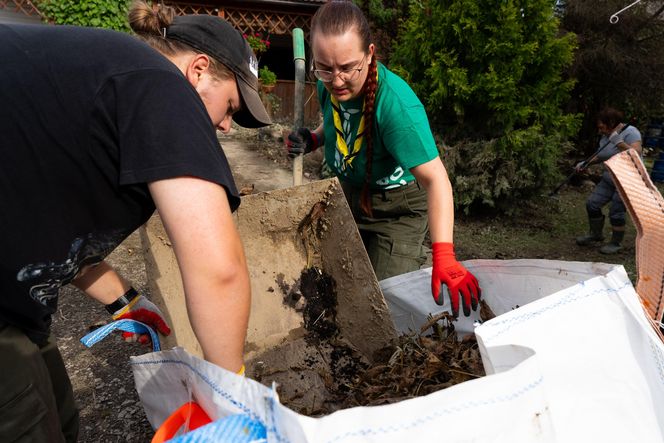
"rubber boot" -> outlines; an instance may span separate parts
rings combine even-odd
[[[600,248],[600,252],[604,254],[614,254],[618,252],[623,248],[620,243],[624,240],[625,230],[612,230],[612,236],[611,240]]]
[[[604,240],[603,234],[604,220],[604,216],[596,218],[589,218],[589,223],[590,229],[589,234],[577,237],[576,240],[577,245],[582,246],[587,246],[594,242],[599,242]]]

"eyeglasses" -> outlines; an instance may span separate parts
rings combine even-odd
[[[366,53],[365,55],[359,64],[362,64],[362,66],[358,68],[354,68],[342,70],[338,71],[335,75],[334,71],[330,71],[317,69],[313,69],[315,62],[312,65],[312,70],[315,77],[320,80],[326,83],[330,83],[338,76],[342,81],[346,82],[355,80],[359,74],[364,68],[363,64],[366,59]]]

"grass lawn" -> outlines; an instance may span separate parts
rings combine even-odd
[[[558,198],[551,198],[543,196],[540,202],[526,210],[527,215],[519,218],[502,217],[484,218],[458,216],[455,225],[455,243],[458,260],[477,259],[543,259],[590,262],[599,262],[623,265],[634,284],[636,284],[635,241],[636,231],[631,219],[628,215],[625,239],[623,243],[623,250],[613,256],[599,253],[599,246],[580,247],[575,244],[575,237],[588,232],[588,226],[585,203],[591,188],[577,188],[568,186],[563,189]],[[610,237],[610,229],[607,216],[604,233],[607,241]],[[664,183],[657,184],[661,194],[664,190]],[[604,212],[608,214],[608,206]]]

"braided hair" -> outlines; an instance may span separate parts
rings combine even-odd
[[[348,0],[332,0],[320,7],[313,17],[310,31],[312,41],[316,34],[329,35],[340,35],[352,29],[358,34],[363,48],[368,48],[372,41],[371,31],[367,20],[360,8]],[[368,74],[362,91],[364,95],[364,112],[365,124],[364,133],[367,158],[365,180],[360,201],[360,208],[365,215],[372,216],[372,209],[370,188],[372,172],[373,142],[372,132],[374,119],[375,96],[378,88],[377,75],[377,64],[375,54],[368,66]]]
[[[374,55],[369,66],[367,78],[363,90],[365,98],[364,108],[365,126],[364,133],[366,149],[366,168],[365,179],[360,201],[360,207],[364,214],[371,217],[373,214],[370,187],[372,173],[373,149],[373,133],[374,111],[375,99],[378,86],[376,57]]]

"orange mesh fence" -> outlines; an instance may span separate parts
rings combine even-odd
[[[648,315],[655,326],[660,338],[664,339],[658,326],[664,313],[664,200],[657,187],[653,184],[639,155],[636,151],[630,149],[614,156],[604,163],[612,174],[617,188],[631,216],[637,230],[636,245],[636,264],[638,275],[636,290]]]

